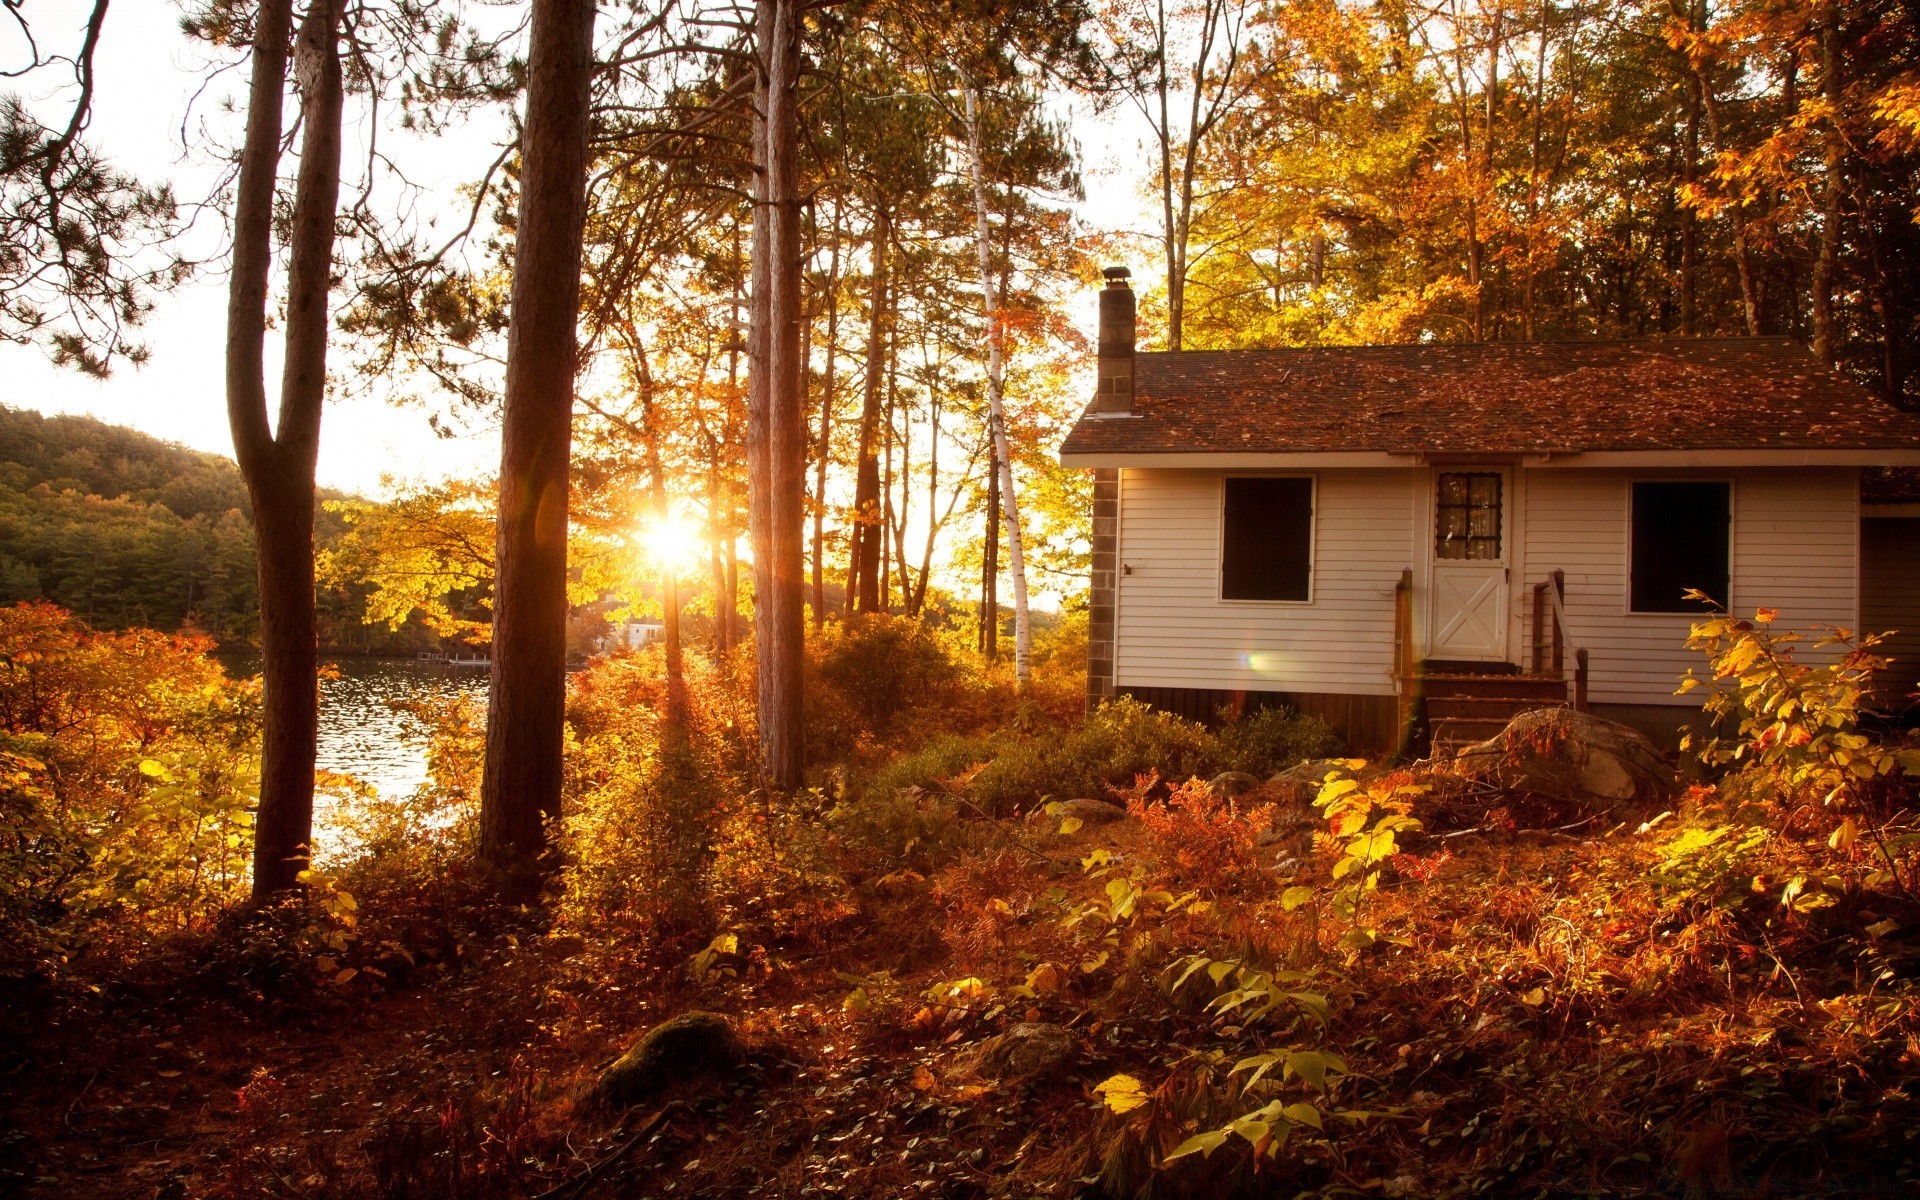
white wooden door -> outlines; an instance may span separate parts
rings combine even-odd
[[[1430,548],[1428,644],[1427,658],[1446,661],[1503,662],[1507,660],[1511,586],[1509,541],[1510,473],[1502,468],[1462,468],[1435,471]]]

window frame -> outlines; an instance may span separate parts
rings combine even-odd
[[[1471,467],[1439,466],[1429,476],[1429,543],[1427,553],[1430,563],[1492,566],[1511,563],[1509,513],[1513,500],[1510,472],[1502,467]],[[1496,519],[1492,541],[1496,553],[1489,558],[1447,557],[1439,553],[1442,542],[1440,535],[1441,513],[1440,484],[1447,475],[1458,475],[1470,480],[1477,477],[1494,479],[1496,494],[1494,508]],[[1469,501],[1464,508],[1471,529],[1471,514],[1474,510],[1471,500],[1471,484],[1469,484]],[[1462,543],[1469,546],[1476,538],[1469,531]]]
[[[1727,559],[1728,595],[1719,599],[1729,612],[1735,611],[1735,594],[1738,590],[1737,556],[1739,520],[1739,496],[1738,479],[1729,475],[1656,474],[1652,475],[1630,475],[1623,480],[1624,530],[1621,571],[1621,612],[1623,616],[1640,619],[1698,621],[1710,614],[1706,610],[1674,611],[1639,610],[1633,607],[1634,517],[1634,491],[1637,484],[1683,483],[1722,484],[1728,488]]]
[[[1308,607],[1316,603],[1318,579],[1317,560],[1320,487],[1318,473],[1294,471],[1234,471],[1220,474],[1218,486],[1214,490],[1216,522],[1215,601],[1217,605],[1265,607],[1274,606]],[[1307,550],[1307,593],[1304,599],[1229,598],[1225,595],[1226,507],[1227,482],[1234,479],[1303,479],[1309,482],[1309,502]]]

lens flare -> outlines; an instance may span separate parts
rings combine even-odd
[[[698,562],[705,544],[698,524],[681,516],[673,515],[657,518],[648,522],[640,531],[640,543],[650,561],[661,567],[678,571],[686,570]]]

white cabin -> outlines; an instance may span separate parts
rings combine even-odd
[[[1704,608],[1683,595],[1695,587],[1736,611],[1777,607],[1782,626],[1912,630],[1894,651],[1920,658],[1920,504],[1883,501],[1889,467],[1920,467],[1920,418],[1892,407],[1782,338],[1331,348],[1267,351],[1133,353],[1131,290],[1114,275],[1102,296],[1101,391],[1064,442],[1062,462],[1096,471],[1089,697],[1126,693],[1199,719],[1252,703],[1283,702],[1326,717],[1356,750],[1413,749],[1426,737],[1481,737],[1528,703],[1572,703],[1664,735],[1692,710],[1674,691],[1681,673],[1703,662],[1684,642]],[[1893,672],[1910,687],[1920,672],[1904,661]]]

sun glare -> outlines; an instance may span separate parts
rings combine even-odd
[[[682,516],[667,516],[651,520],[641,528],[640,541],[649,560],[657,565],[683,570],[687,569],[697,562],[704,547],[704,540],[698,524]]]

